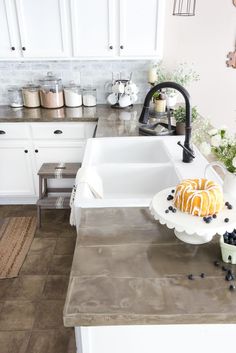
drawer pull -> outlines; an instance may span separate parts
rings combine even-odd
[[[24,52],[26,49],[26,47],[23,46],[22,49]]]
[[[2,135],[7,133],[3,130],[0,130],[0,134]]]
[[[13,47],[12,45],[11,50],[14,51],[15,49],[14,45]]]
[[[38,153],[38,149],[35,149],[35,153]]]
[[[64,133],[60,130],[56,130],[55,129],[54,134],[61,134]]]
[[[27,148],[26,150],[24,150],[25,153],[29,153],[28,152]]]

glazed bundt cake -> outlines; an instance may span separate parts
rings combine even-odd
[[[212,215],[219,212],[223,206],[223,193],[221,187],[215,182],[210,180],[204,179],[186,179],[177,185],[174,197],[174,206],[183,212],[198,216],[205,216]]]

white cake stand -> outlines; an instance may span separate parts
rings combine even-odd
[[[236,199],[230,199],[228,195],[223,198],[227,201],[234,207],[230,211],[225,205],[221,212],[217,216],[217,218],[212,220],[211,223],[206,224],[201,217],[195,216],[176,210],[176,214],[169,210],[169,214],[164,212],[170,206],[174,206],[173,201],[168,201],[167,196],[171,194],[171,190],[176,188],[174,187],[170,187],[163,190],[156,194],[153,198],[150,205],[150,211],[154,218],[164,225],[164,224],[170,229],[174,229],[174,232],[177,238],[184,242],[191,244],[203,244],[211,241],[215,234],[223,235],[226,231],[231,233],[236,227]],[[224,222],[225,217],[229,219],[228,223]]]

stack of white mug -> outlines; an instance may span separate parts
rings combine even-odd
[[[138,89],[135,83],[134,84],[131,80],[127,80],[120,79],[116,80],[112,83],[111,88],[112,93],[109,94],[107,98],[108,103],[115,107],[122,108],[124,108],[133,105],[137,100]]]

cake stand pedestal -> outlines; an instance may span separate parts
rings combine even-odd
[[[219,214],[218,214],[216,219],[212,219],[211,223],[205,223],[202,217],[195,216],[176,210],[176,214],[169,210],[169,213],[165,213],[169,206],[174,207],[173,201],[168,201],[167,196],[171,194],[171,190],[176,188],[174,187],[170,187],[163,190],[156,194],[153,198],[150,205],[150,211],[154,218],[164,225],[165,224],[169,229],[173,229],[177,238],[184,242],[191,244],[203,244],[212,240],[213,236],[217,234],[222,235],[226,232],[232,232],[236,227],[236,199],[230,199],[228,195],[223,198],[227,201],[234,207],[230,210],[225,206]],[[223,221],[228,218],[230,222]]]

